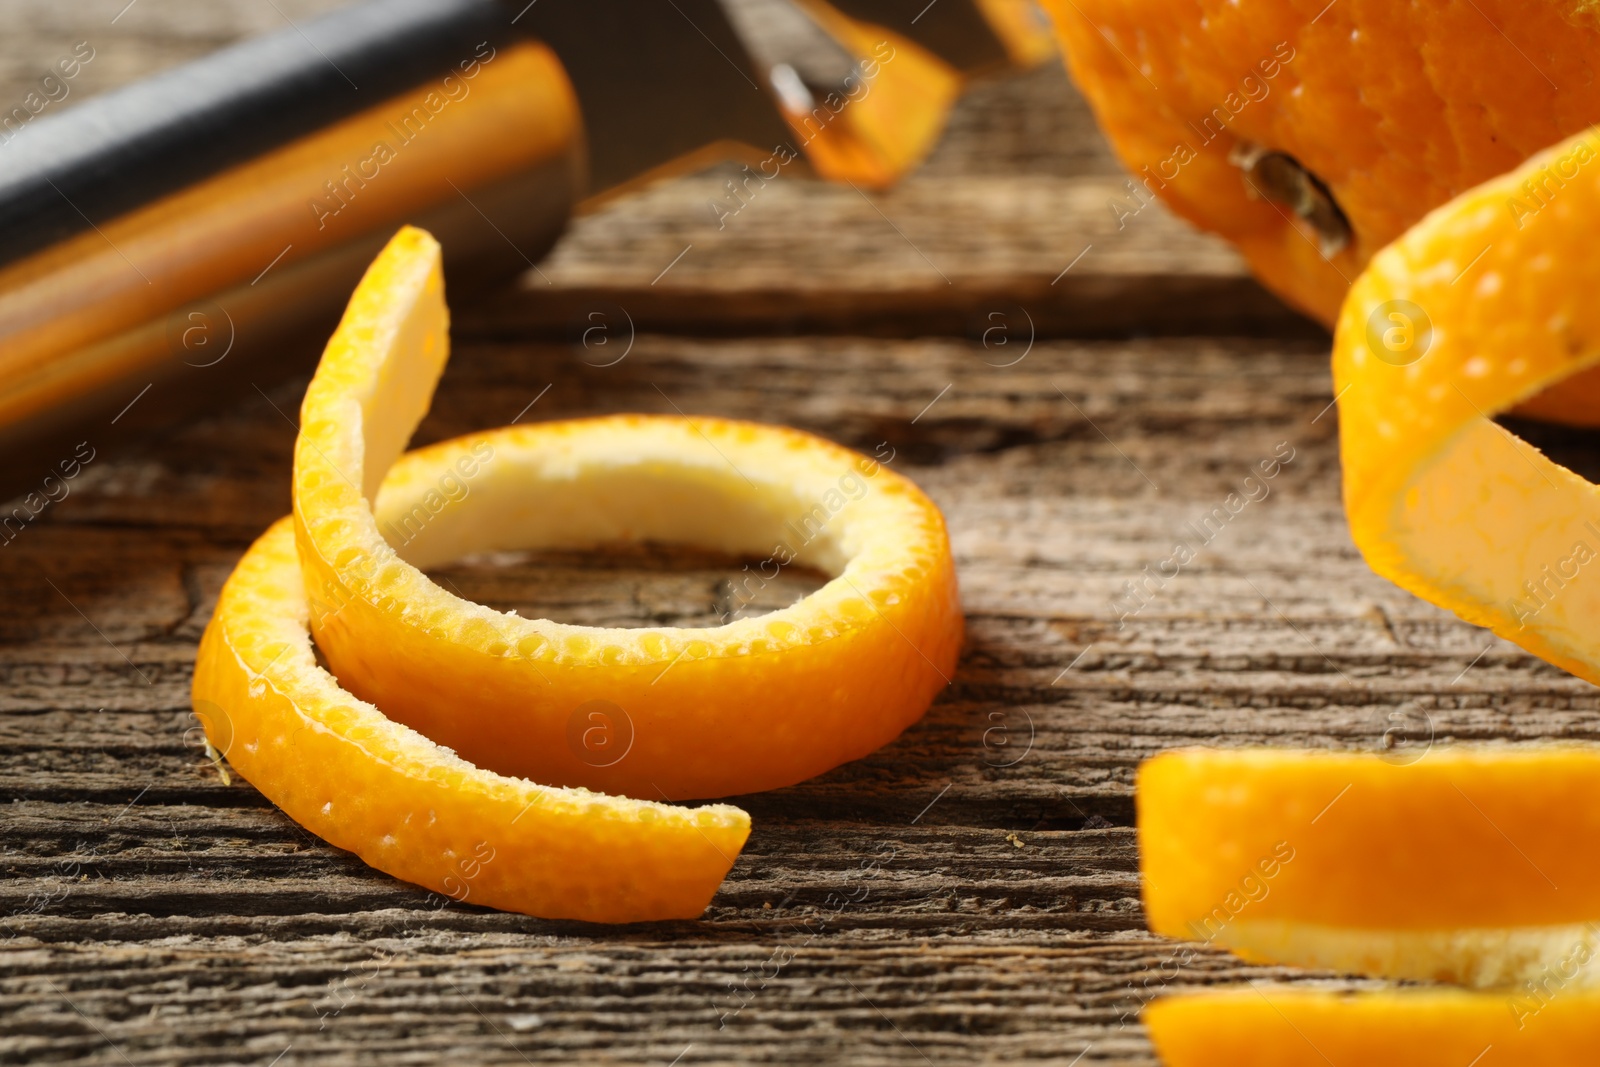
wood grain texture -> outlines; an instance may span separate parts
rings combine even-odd
[[[892,190],[879,193],[844,185],[762,179],[762,171],[730,164],[661,184],[579,219],[556,251],[518,286],[477,307],[472,323],[524,335],[559,336],[597,307],[624,307],[637,328],[703,333],[870,333],[891,336],[982,333],[993,309],[1026,307],[1032,328],[1041,335],[1078,336],[1210,332],[1311,336],[1316,330],[1260,289],[1229,245],[1189,228],[1137,189],[1115,163],[1061,66],[1051,64],[1019,76],[976,83],[950,117],[944,139],[925,165]]]
[[[756,823],[749,845],[702,921],[603,930],[434,902],[306,834],[239,778],[226,784],[199,748],[187,697],[196,642],[229,569],[252,538],[285,511],[299,382],[270,390],[142,449],[95,457],[62,502],[0,551],[0,801],[0,1061],[104,1064],[493,1063],[1153,1064],[1136,1012],[1157,991],[1236,979],[1304,980],[1204,950],[1180,969],[1174,945],[1143,932],[1131,784],[1139,760],[1174,744],[1261,742],[1373,748],[1397,721],[1430,725],[1436,739],[1600,737],[1596,690],[1402,593],[1366,570],[1343,527],[1325,339],[1256,297],[1231,254],[1151,208],[1117,232],[1099,198],[1119,180],[1059,72],[1043,71],[969,96],[927,171],[882,198],[785,180],[714,232],[703,202],[725,174],[679,179],[583,220],[538,275],[501,294],[457,294],[458,347],[419,442],[512,421],[631,410],[754,417],[806,428],[869,452],[882,447],[945,508],[953,534],[971,636],[955,682],[924,719],[879,753],[794,788],[741,799]],[[715,618],[743,561],[656,545],[617,554],[552,553],[438,571],[468,595],[573,622],[640,624]],[[256,5],[140,0],[104,36],[130,76],[272,21]],[[1294,451],[1279,475],[1151,605],[1119,622],[1113,598],[1283,442]],[[89,9],[30,2],[12,6],[36,30],[6,38],[7,69],[49,57]],[[1048,281],[1088,242],[1097,247],[1074,268],[1115,306],[1094,324],[1049,310]],[[1162,318],[1163,278],[1211,284],[1212,317]],[[575,339],[569,316],[606,301],[607,348]],[[771,601],[803,593],[814,579],[794,574]],[[652,287],[651,280],[686,243],[695,248]]]

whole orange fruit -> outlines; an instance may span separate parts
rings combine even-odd
[[[1369,258],[1432,209],[1600,119],[1600,4],[1585,0],[1047,0],[1072,72],[1120,157],[1134,174],[1126,202],[1108,207],[1127,226],[1139,206],[1158,195],[1186,218],[1236,244],[1265,285],[1324,323],[1333,322],[1347,290]],[[1559,193],[1565,179],[1554,172],[1537,177],[1502,209],[1513,213],[1537,211]]]

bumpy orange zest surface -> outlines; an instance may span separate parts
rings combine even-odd
[[[346,692],[316,661],[308,627],[310,615],[291,520],[285,518],[252,547],[228,581],[202,640],[193,686],[194,705],[212,745],[241,773],[300,824],[380,869],[454,898],[547,917],[612,922],[695,917],[703,910],[749,834],[749,817],[737,808],[716,806],[693,810],[542,785],[485,771]],[[367,271],[329,348],[358,349],[393,382],[424,374],[423,403],[436,375],[418,356],[442,363],[444,312],[438,245],[422,231],[402,230]],[[381,448],[397,452],[410,432],[376,414],[364,427]],[[409,466],[432,485],[457,475],[456,467],[429,467],[425,457]],[[395,418],[415,420],[421,411],[402,406]],[[388,460],[374,471],[373,492]]]
[[[943,517],[911,483],[878,463],[799,432],[721,420],[630,416],[508,427],[400,454],[430,400],[449,348],[438,244],[423,231],[407,228],[396,235],[363,277],[308,389],[297,443],[293,518],[279,523],[250,550],[226,586],[202,643],[193,696],[210,741],[241,772],[300,823],[389,873],[462,899],[542,916],[613,922],[692,917],[704,908],[748,836],[749,818],[735,807],[680,809],[656,801],[792,782],[879,746],[920,715],[953,668],[963,632]],[[607,545],[644,538],[695,542],[756,555],[784,537],[793,543],[765,580],[790,564],[824,568],[836,577],[789,609],[707,630],[578,628],[496,612],[444,594],[419,569],[476,552]],[[604,780],[644,799],[610,796],[575,787]]]
[[[421,252],[426,235],[402,233],[374,269],[394,276],[357,294],[306,395],[295,470],[296,530],[317,642],[343,686],[481,766],[553,784],[583,786],[654,800],[731,795],[792,784],[882,746],[919,717],[952,676],[964,632],[948,539],[939,510],[909,481],[875,461],[799,432],[719,419],[626,416],[519,427],[451,442],[397,468],[394,487],[406,500],[377,495],[377,515],[367,503],[426,407],[447,346],[437,271]],[[822,589],[784,610],[711,628],[616,629],[572,626],[493,611],[442,590],[419,569],[473,552],[585,547],[648,539],[708,546],[754,558],[763,581],[789,565],[809,565],[835,575]],[[415,288],[417,330],[406,344],[387,346],[366,327],[365,300],[396,287]],[[573,742],[598,707],[601,729],[621,728],[613,752],[595,752]]]
[[[1600,546],[1600,490],[1491,421],[1495,415],[1600,361],[1600,304],[1593,295],[1600,271],[1592,240],[1600,230],[1600,135],[1587,131],[1441,208],[1376,257],[1352,290],[1339,319],[1334,348],[1334,385],[1339,401],[1345,503],[1353,537],[1374,571],[1592,682],[1600,683],[1600,577],[1591,575]],[[1562,187],[1540,211],[1525,214],[1518,205],[1525,180],[1546,170],[1562,176]]]

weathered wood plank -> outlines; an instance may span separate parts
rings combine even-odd
[[[1139,759],[1173,744],[1262,742],[1372,748],[1397,721],[1451,739],[1600,737],[1597,691],[1397,590],[1368,572],[1344,533],[1325,341],[1262,296],[1231,254],[1150,206],[1116,229],[1117,170],[1058,69],[975,88],[924,172],[882,197],[786,179],[765,187],[721,230],[707,205],[727,173],[680,178],[581,220],[539,276],[501,294],[455,294],[459,345],[419,441],[507,423],[549,386],[525,420],[631,410],[749,416],[806,428],[869,452],[884,444],[947,512],[971,635],[954,685],[903,738],[870,757],[793,788],[739,800],[756,819],[752,839],[703,921],[605,930],[434,902],[306,834],[237,777],[227,784],[198,748],[186,702],[196,641],[229,569],[251,539],[285,510],[299,381],[261,394],[145,448],[96,458],[66,500],[0,550],[0,946],[0,1061],[98,1063],[614,1062],[627,1063],[1153,1063],[1135,1012],[1156,991],[1210,982],[1305,979],[1205,951],[1176,969],[1173,945],[1143,932],[1131,787]],[[0,90],[15,97],[64,44],[90,38],[99,51],[73,92],[105,87],[332,5],[328,2],[15,1],[15,32],[0,40]],[[554,554],[442,570],[468,595],[569,621],[616,624],[713,619],[741,562],[678,547]],[[1118,596],[1284,441],[1295,456],[1179,577],[1119,624]],[[572,318],[606,309],[606,349],[576,339]],[[816,331],[801,337],[666,337],[687,328],[709,333]],[[810,587],[798,573],[769,589],[773,605]]]
[[[1264,293],[1229,247],[1188,227],[1155,202],[1141,203],[1124,177],[1099,175],[942,175],[930,169],[883,193],[781,178],[764,183],[726,166],[656,186],[576,221],[566,241],[515,289],[495,295],[462,320],[466,330],[545,334],[582,333],[593,310],[621,309],[637,328],[704,333],[828,332],[983,335],[993,311],[1007,311],[1041,335],[1213,332],[1315,335],[1317,330]]]

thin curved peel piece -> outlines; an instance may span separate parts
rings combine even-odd
[[[1415,990],[1357,993],[1271,988],[1173,996],[1160,999],[1145,1010],[1142,1018],[1166,1067],[1587,1067],[1594,1063],[1600,1039],[1600,993],[1558,989],[1541,997],[1517,991],[1478,993],[1448,990]]]
[[[1547,410],[1569,389],[1581,397],[1587,379],[1566,380],[1600,364],[1600,262],[1593,254],[1593,235],[1600,230],[1600,134],[1590,131],[1534,157],[1520,168],[1464,194],[1433,213],[1375,258],[1353,288],[1341,314],[1334,346],[1334,380],[1339,402],[1345,503],[1354,540],[1373,569],[1403,587],[1591,682],[1600,683],[1600,648],[1593,621],[1600,616],[1600,577],[1589,574],[1600,551],[1600,490],[1491,421],[1493,416],[1537,395]],[[1535,183],[1547,190],[1539,201],[1527,192]],[[1582,419],[1568,399],[1564,418]]]
[[[306,393],[296,446],[293,513],[256,542],[228,581],[202,642],[192,693],[211,745],[296,821],[382,870],[456,898],[545,917],[617,922],[696,917],[704,909],[750,833],[748,815],[727,805],[685,810],[656,801],[787,784],[877,748],[919,717],[954,669],[963,629],[944,519],[915,485],[871,460],[799,432],[721,420],[625,416],[497,429],[400,455],[428,406],[449,349],[438,244],[426,233],[407,227],[396,235],[363,277]],[[480,551],[597,546],[644,538],[695,542],[750,554],[769,549],[779,529],[795,546],[779,563],[823,567],[838,577],[788,610],[711,629],[612,630],[521,619],[443,594],[419,569]],[[641,800],[564,787],[599,783],[627,788]]]
[[[835,91],[802,107],[798,101],[784,101],[781,109],[813,169],[824,179],[886,189],[922,162],[934,148],[964,83],[959,72],[929,51],[887,28],[846,17],[826,3],[799,0],[814,19],[856,59],[856,70],[846,82],[843,92]]]
[[[789,785],[877,749],[919,718],[952,675],[964,633],[948,539],[940,512],[912,483],[872,460],[797,431],[726,420],[624,416],[519,427],[470,436],[406,457],[380,494],[373,492],[426,408],[447,349],[443,295],[424,234],[402,232],[375,265],[325,355],[303,405],[295,475],[296,528],[314,635],[344,687],[481,766],[554,784],[580,785],[653,800],[724,796]],[[419,569],[473,552],[588,547],[643,539],[704,545],[762,560],[758,582],[795,563],[836,574],[823,588],[787,609],[713,628],[596,629],[504,614],[451,595]],[[571,743],[574,720],[596,707],[626,727],[628,749],[613,759]],[[391,325],[378,318],[389,305],[364,303],[374,294],[402,294],[406,314]]]
[[[1600,857],[1579,843],[1600,837],[1600,746],[1481,746],[1433,749],[1414,762],[1374,754],[1276,749],[1180,750],[1161,754],[1140,766],[1136,790],[1144,900],[1153,932],[1225,947],[1247,959],[1379,976],[1493,986],[1543,979],[1547,970],[1600,951]],[[1600,978],[1584,968],[1564,979],[1577,985]]]
[[[485,772],[349,694],[316,663],[307,627],[308,610],[289,518],[274,525],[246,554],[228,581],[203,639],[194,682],[194,702],[221,710],[203,717],[208,735],[232,766],[299,824],[389,874],[460,900],[550,918],[611,922],[696,918],[704,910],[749,835],[749,818],[741,809],[721,805],[692,809],[549,787]]]

